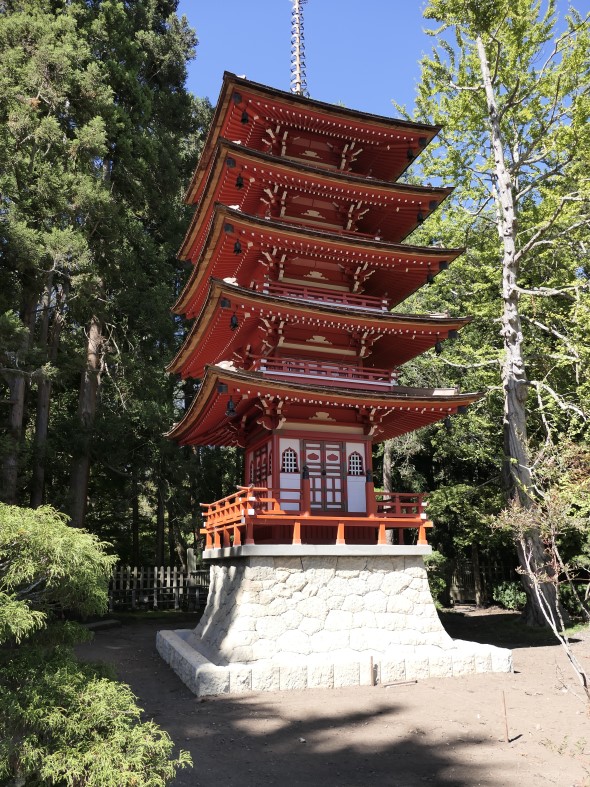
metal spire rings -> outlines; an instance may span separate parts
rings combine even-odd
[[[292,19],[291,30],[291,92],[305,96],[309,96],[307,89],[305,66],[305,53],[303,12],[302,7],[308,0],[292,0],[292,10],[291,15]]]

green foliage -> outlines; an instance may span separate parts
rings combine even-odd
[[[0,505],[0,670],[3,678],[0,684],[0,784],[106,787],[159,787],[172,779],[178,767],[190,764],[190,756],[183,751],[174,759],[172,739],[151,721],[141,721],[141,713],[129,688],[108,678],[103,668],[77,663],[71,645],[88,638],[88,632],[78,624],[60,621],[64,611],[99,614],[106,610],[108,580],[115,558],[107,555],[96,537],[66,525],[62,516],[48,507],[34,511]]]
[[[442,597],[448,589],[449,560],[444,555],[434,549],[431,554],[424,557],[424,563],[426,568],[429,587],[434,601],[437,608],[442,608]]]
[[[37,630],[49,614],[67,610],[85,615],[105,612],[108,600],[108,581],[117,557],[105,554],[104,545],[94,536],[83,531],[77,531],[67,525],[65,517],[49,507],[34,510],[0,504],[0,591],[5,595],[0,619],[6,636],[0,636],[0,644],[9,640],[13,623],[15,627],[13,635],[17,640],[26,634],[26,609],[30,614],[30,632]]]
[[[492,591],[492,599],[506,609],[513,610],[520,610],[524,609],[526,603],[527,597],[520,583],[516,582],[505,581],[495,586]]]
[[[185,335],[170,309],[187,273],[174,257],[191,214],[181,200],[213,111],[208,101],[192,97],[185,88],[187,61],[195,55],[196,36],[175,13],[177,2],[109,0],[105,2],[24,0],[8,4],[0,15],[0,190],[2,206],[2,265],[0,269],[0,364],[7,371],[0,378],[3,398],[22,405],[20,421],[0,439],[0,460],[18,467],[16,490],[4,489],[0,496],[8,502],[46,502],[71,513],[75,496],[87,505],[87,524],[99,537],[111,539],[124,560],[155,562],[157,528],[170,530],[170,560],[190,531],[192,513],[207,496],[207,486],[200,484],[201,464],[197,456],[169,445],[164,434],[188,406],[193,392],[189,383],[182,390],[164,371]],[[95,317],[100,327],[99,374],[91,376],[100,390],[94,407],[78,412],[81,373],[85,370],[89,322]],[[72,469],[87,458],[90,469],[74,484]],[[24,375],[27,383],[19,395],[10,390],[13,380]],[[164,499],[163,515],[157,525],[158,500]],[[225,458],[214,457],[211,464],[220,466]],[[49,410],[47,422],[35,417]]]

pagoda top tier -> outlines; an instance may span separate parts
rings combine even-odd
[[[329,169],[342,171],[366,177],[375,176],[388,181],[395,181],[439,131],[440,127],[365,113],[318,101],[249,81],[225,71],[215,114],[198,166],[185,196],[187,203],[194,204],[219,138],[224,138],[251,149]]]

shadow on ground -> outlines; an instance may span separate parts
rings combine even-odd
[[[438,610],[439,617],[447,633],[455,639],[461,639],[513,649],[527,647],[536,647],[559,646],[558,641],[549,629],[530,627],[522,623],[520,613],[503,611],[497,608],[478,610],[474,609],[465,611],[447,610]],[[570,642],[579,642],[576,637],[570,637]]]
[[[210,787],[224,785],[255,787],[275,785],[282,787],[362,787],[366,786],[409,787],[428,784],[457,787],[499,787],[503,783],[493,778],[483,751],[477,751],[487,734],[486,727],[474,728],[461,737],[449,736],[443,721],[438,727],[439,742],[434,742],[427,728],[414,727],[403,700],[403,689],[413,691],[408,685],[391,691],[381,687],[307,691],[196,699],[158,656],[154,646],[156,630],[166,628],[187,628],[195,626],[196,617],[182,616],[128,618],[117,628],[97,632],[94,642],[80,647],[81,658],[111,663],[120,679],[130,685],[147,717],[166,729],[178,746],[191,752],[196,767],[179,772],[172,787]],[[498,751],[495,768],[501,763],[503,754]]]

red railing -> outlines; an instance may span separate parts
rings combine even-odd
[[[367,510],[365,514],[346,514],[334,512],[317,513],[312,509],[310,479],[302,479],[300,489],[273,489],[265,487],[238,487],[238,491],[214,503],[202,504],[205,527],[200,532],[206,536],[206,549],[255,544],[255,530],[257,526],[286,525],[292,528],[291,544],[296,545],[301,544],[301,527],[335,527],[335,544],[346,544],[345,533],[347,527],[372,528],[376,530],[376,544],[387,544],[386,529],[397,530],[399,543],[404,544],[403,531],[409,528],[418,529],[418,545],[426,545],[426,528],[433,526],[426,516],[424,496],[419,494],[374,491],[372,482],[366,482],[366,496]]]
[[[366,368],[329,362],[310,361],[303,359],[264,358],[255,360],[252,369],[270,375],[285,377],[321,378],[322,384],[331,385],[340,385],[344,381],[349,382],[353,387],[372,388],[384,388],[389,389],[396,385],[399,374],[398,370],[390,370],[378,368]]]
[[[256,290],[267,294],[333,304],[346,305],[358,308],[385,311],[389,310],[390,300],[386,296],[380,297],[354,293],[340,290],[317,288],[311,286],[279,282],[265,282],[255,284]]]

